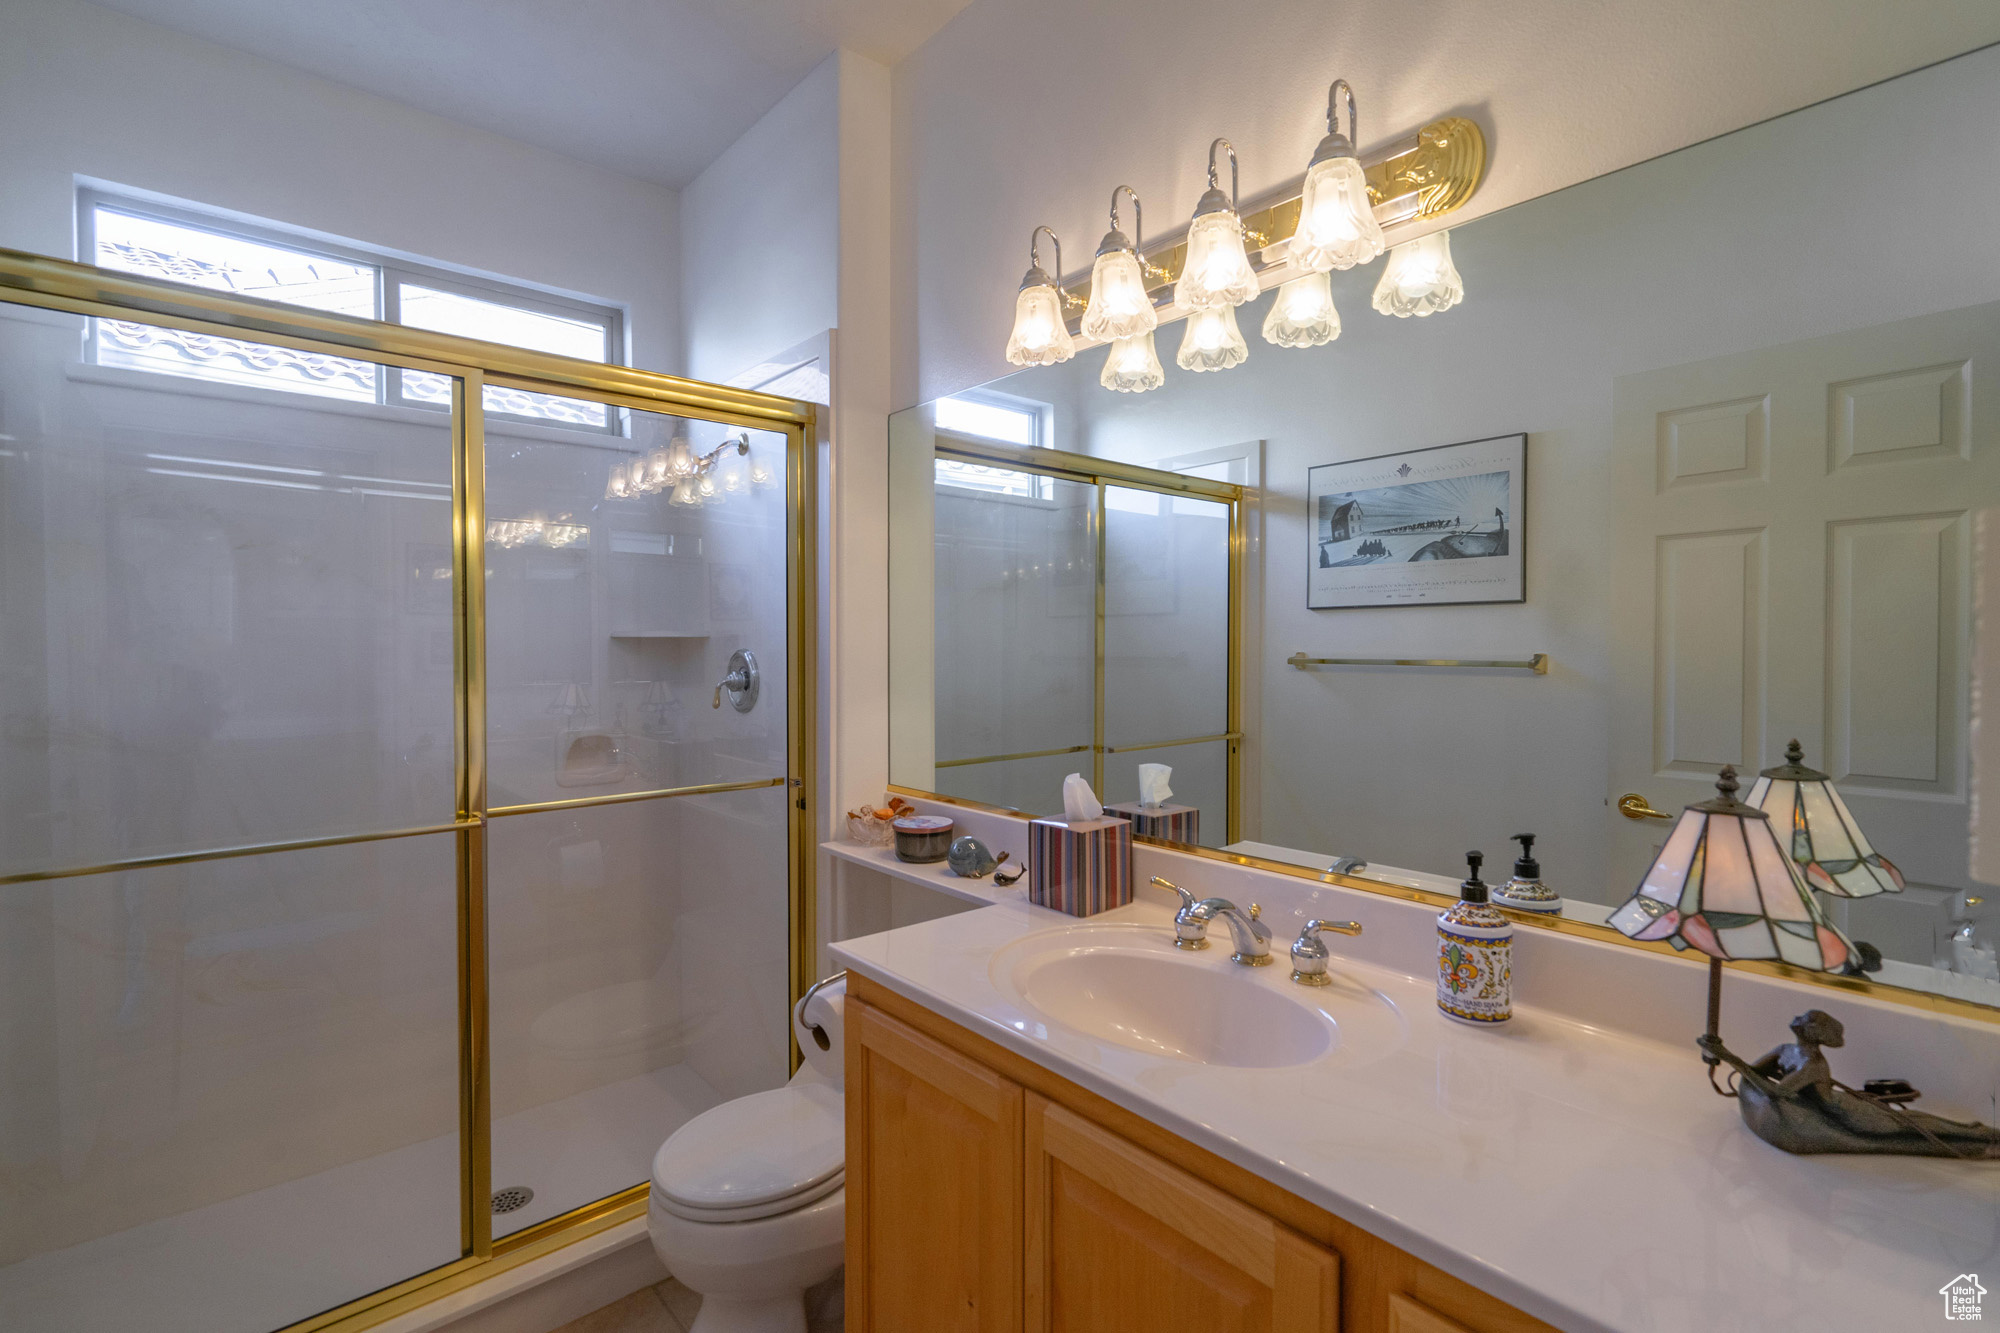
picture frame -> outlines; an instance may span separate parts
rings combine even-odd
[[[1518,433],[1316,466],[1307,470],[1307,603],[1312,610],[1421,605],[1454,605],[1525,602],[1526,436]]]

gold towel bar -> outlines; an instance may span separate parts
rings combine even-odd
[[[1299,652],[1287,659],[1288,665],[1301,670],[1315,666],[1363,666],[1508,669],[1532,671],[1536,675],[1547,675],[1549,667],[1548,654],[1538,653],[1525,660],[1421,659],[1357,658],[1313,658]]]

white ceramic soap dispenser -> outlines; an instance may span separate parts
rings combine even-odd
[[[1484,853],[1473,851],[1466,853],[1470,876],[1461,884],[1461,898],[1437,916],[1438,943],[1437,1003],[1442,1012],[1452,1018],[1474,1024],[1497,1024],[1511,1019],[1511,951],[1514,929],[1505,915],[1489,903],[1488,886],[1478,878]]]
[[[1521,856],[1515,861],[1512,879],[1492,890],[1492,899],[1496,905],[1514,910],[1559,915],[1563,912],[1563,900],[1554,890],[1542,881],[1539,864],[1533,854],[1534,834],[1513,835],[1513,839],[1521,844]]]

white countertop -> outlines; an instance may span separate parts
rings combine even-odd
[[[1026,935],[1077,924],[984,881],[958,883],[994,899],[992,906],[831,946],[840,963],[1535,1315],[1568,1330],[1902,1330],[1942,1323],[1940,1287],[1962,1272],[2000,1277],[2000,1164],[1883,1157],[1792,1157],[1761,1142],[1741,1124],[1735,1105],[1712,1094],[1691,1041],[1702,1015],[1687,1013],[1688,1042],[1668,1044],[1526,1005],[1504,1029],[1464,1028],[1436,1012],[1431,979],[1342,958],[1344,941],[1328,936],[1339,985],[1372,990],[1398,1007],[1406,1024],[1402,1046],[1360,1061],[1335,1051],[1307,1065],[1263,1069],[1219,1068],[1113,1046],[1043,1022],[1007,1000],[988,969],[995,951]],[[1248,973],[1215,948],[1190,959],[1237,973],[1246,984],[1291,987],[1284,963]],[[1167,906],[1144,900],[1096,918],[1172,929]],[[1271,914],[1281,954],[1289,937]]]

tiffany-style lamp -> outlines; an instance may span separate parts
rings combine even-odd
[[[1677,949],[1694,948],[1710,957],[1707,1037],[1719,1042],[1721,962],[1732,959],[1774,959],[1821,971],[1842,970],[1853,953],[1850,943],[1826,918],[1795,865],[1780,844],[1765,811],[1735,798],[1739,787],[1734,767],[1725,765],[1718,776],[1716,798],[1686,807],[1633,896],[1609,917],[1610,924],[1631,938],[1650,941],[1665,940]],[[1704,1049],[1712,1083],[1720,1058]]]
[[[1896,866],[1874,850],[1826,773],[1804,766],[1801,746],[1795,738],[1788,746],[1785,764],[1764,770],[1748,792],[1748,803],[1764,811],[1778,826],[1781,839],[1789,832],[1789,856],[1798,864],[1808,885],[1828,893],[1851,898],[1903,891],[1906,881]]]
[[[1610,923],[1629,937],[1694,949],[1710,957],[1706,1034],[1697,1042],[1717,1093],[1737,1098],[1744,1121],[1760,1138],[1793,1153],[1845,1152],[1984,1158],[2000,1157],[2000,1130],[1906,1110],[1918,1092],[1902,1082],[1885,1080],[1857,1091],[1835,1081],[1821,1048],[1842,1044],[1842,1024],[1821,1010],[1810,1010],[1792,1023],[1796,1040],[1751,1063],[1729,1050],[1719,1036],[1722,961],[1771,959],[1818,971],[1845,971],[1856,947],[1826,918],[1798,865],[1787,854],[1766,810],[1739,800],[1736,770],[1724,766],[1717,782],[1718,797],[1686,807],[1633,896],[1610,916]],[[1726,1088],[1716,1082],[1716,1068],[1726,1062],[1734,1071]],[[1794,782],[1806,793],[1815,779],[1769,778],[1770,783]],[[1861,865],[1872,855],[1861,842]]]

